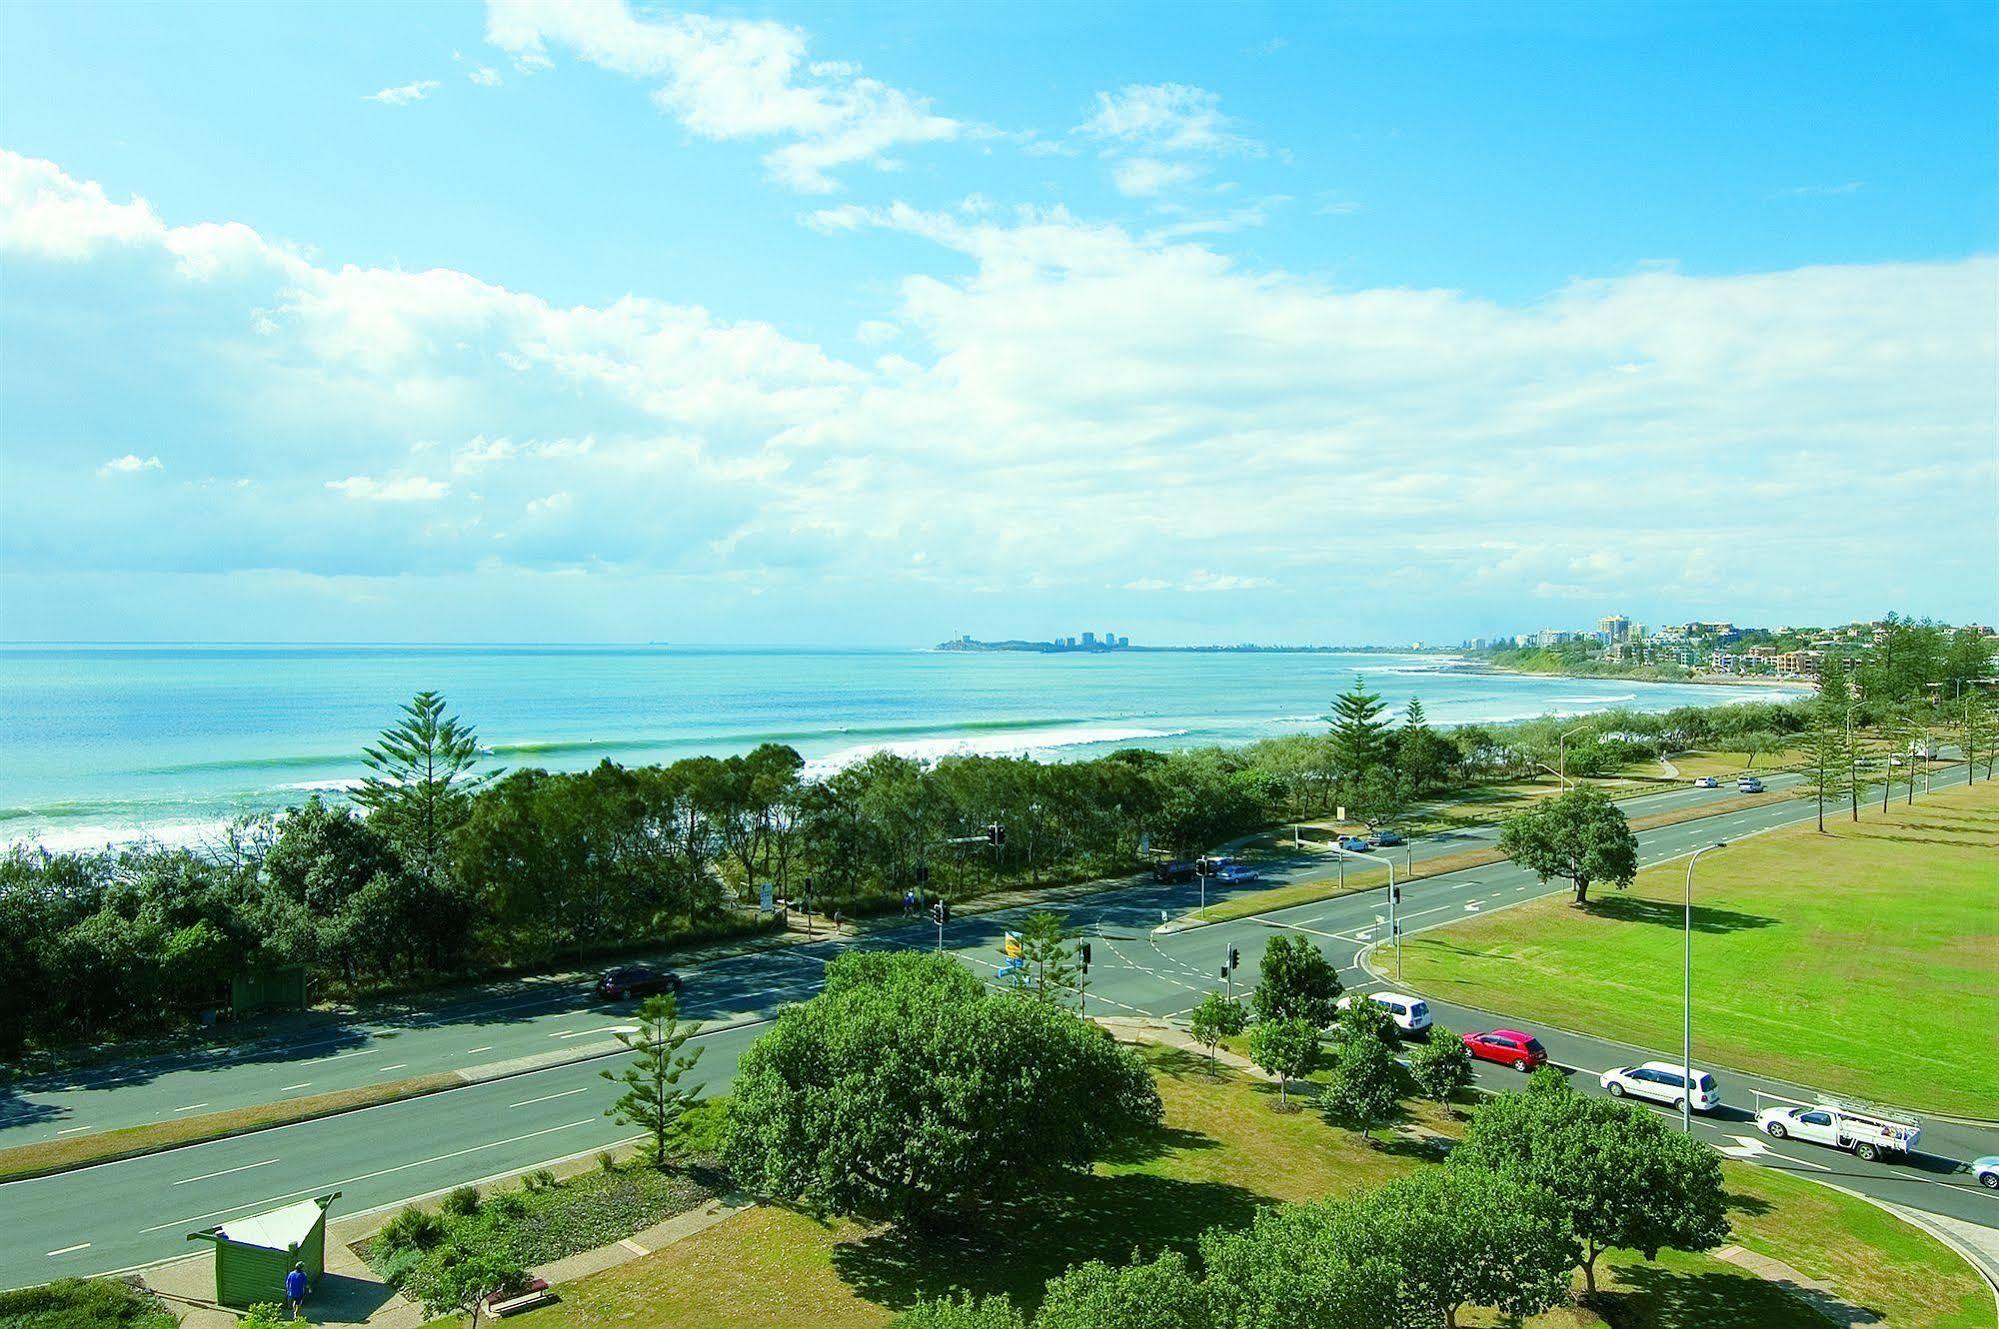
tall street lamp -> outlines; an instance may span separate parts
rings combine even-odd
[[[1565,769],[1565,750],[1566,738],[1574,734],[1585,732],[1589,726],[1579,726],[1558,735],[1558,758],[1560,766],[1558,774],[1563,792],[1567,792]]]
[[[1693,1090],[1691,1051],[1691,888],[1695,865],[1700,857],[1711,850],[1723,847],[1726,842],[1717,841],[1695,851],[1688,861],[1684,890],[1683,965],[1683,1057],[1681,1070],[1683,1081],[1681,1108],[1683,1133],[1691,1133],[1691,1098]]]

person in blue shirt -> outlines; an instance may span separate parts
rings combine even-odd
[[[303,1262],[298,1262],[285,1277],[285,1292],[292,1319],[297,1320],[301,1313],[303,1302],[308,1292],[308,1279]]]

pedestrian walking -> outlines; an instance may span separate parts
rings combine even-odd
[[[285,1277],[285,1293],[292,1320],[300,1319],[302,1311],[302,1304],[308,1294],[309,1284],[304,1263],[299,1261]]]

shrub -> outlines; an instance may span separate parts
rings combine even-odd
[[[384,1225],[377,1237],[378,1243],[391,1252],[404,1250],[426,1252],[437,1247],[445,1237],[445,1226],[440,1218],[414,1205],[410,1205],[401,1210]]]
[[[523,1180],[524,1188],[531,1191],[553,1188],[558,1184],[556,1176],[551,1169],[543,1167],[528,1173]]]
[[[494,1196],[486,1205],[487,1211],[508,1219],[520,1218],[529,1211],[530,1206],[527,1197],[528,1191],[521,1192],[508,1192]]]
[[[481,1206],[481,1197],[476,1187],[467,1185],[456,1188],[446,1195],[442,1203],[443,1210],[448,1214],[461,1217],[468,1217],[476,1214]]]
[[[8,1329],[173,1329],[177,1318],[151,1297],[115,1280],[70,1278],[35,1287],[0,1293],[0,1325]]]
[[[600,1171],[607,1173],[615,1171],[618,1166],[615,1154],[609,1150],[599,1151],[595,1158]]]

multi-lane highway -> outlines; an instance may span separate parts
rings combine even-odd
[[[185,1253],[186,1232],[298,1197],[340,1189],[344,1212],[389,1205],[453,1185],[600,1148],[630,1133],[601,1115],[613,1092],[597,1075],[611,1035],[630,1011],[593,1006],[573,988],[530,984],[409,1019],[301,1028],[292,1038],[218,1055],[195,1065],[169,1061],[111,1071],[89,1080],[19,1085],[0,1133],[0,1146],[443,1071],[468,1072],[480,1081],[430,1096],[0,1188],[0,1287],[129,1267]],[[1092,1013],[1179,1016],[1220,982],[1220,965],[1230,946],[1241,950],[1238,992],[1252,984],[1264,943],[1279,930],[1312,937],[1340,964],[1350,987],[1380,986],[1356,961],[1380,931],[1385,891],[1349,895],[1224,923],[1173,931],[1159,925],[1191,908],[1196,887],[1143,884],[1100,893],[1065,907],[1093,944],[1087,999]],[[1909,1165],[1866,1164],[1827,1149],[1761,1140],[1746,1120],[1755,1093],[1808,1098],[1808,1090],[1717,1067],[1731,1110],[1697,1120],[1697,1131],[1728,1151],[1925,1210],[1999,1227],[1999,1198],[1977,1189],[1955,1163],[1999,1148],[1999,1130],[1928,1120],[1922,1158]],[[713,1091],[725,1087],[736,1059],[778,1007],[816,991],[824,965],[840,946],[895,947],[934,945],[935,929],[915,922],[842,943],[818,942],[720,960],[688,971],[683,1013],[709,1022],[700,1077]],[[1399,915],[1407,932],[1506,907],[1551,890],[1511,864],[1500,863],[1408,883]],[[1663,862],[1708,843],[1803,820],[1811,810],[1772,781],[1773,795],[1754,806],[1640,833],[1641,862]],[[1575,1068],[1578,1086],[1597,1093],[1595,1071],[1671,1053],[1625,1047],[1584,1035],[1538,1029],[1557,1062]],[[992,973],[1001,936],[1021,910],[953,920],[945,941],[968,964]],[[1626,802],[1631,817],[1735,798],[1724,790],[1672,789]],[[1492,831],[1438,837],[1410,847],[1416,861],[1490,842]],[[1434,1005],[1440,1021],[1462,1030],[1511,1023],[1500,1015]],[[1318,858],[1271,874],[1260,884],[1333,876],[1334,865]],[[1499,1088],[1518,1081],[1509,1072],[1481,1069],[1482,1082]],[[1962,767],[1938,773],[1938,784],[1962,778]]]

